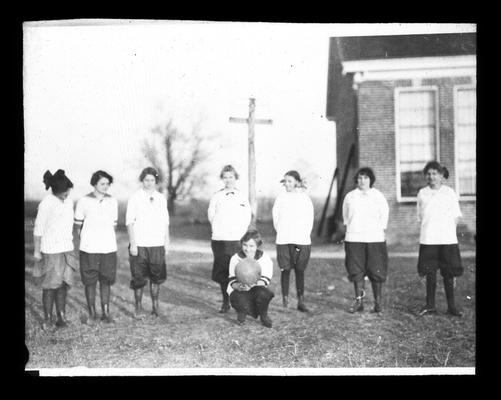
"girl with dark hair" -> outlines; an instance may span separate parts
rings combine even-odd
[[[382,284],[387,280],[388,258],[385,237],[385,230],[387,226],[389,214],[388,204],[383,194],[373,186],[376,179],[372,168],[365,167],[358,170],[354,177],[356,188],[346,194],[343,203],[343,219],[346,226],[345,247],[346,256],[345,261],[349,281],[354,283],[355,299],[348,311],[351,313],[364,311],[363,298],[365,294],[364,280],[366,275],[371,282],[374,299],[374,312],[378,313],[382,311],[381,299],[382,295]]]
[[[241,238],[240,242],[241,248],[239,252],[232,256],[229,265],[229,283],[227,291],[231,304],[237,312],[237,320],[240,325],[244,324],[247,315],[251,315],[254,318],[260,317],[261,323],[265,326],[271,328],[272,322],[268,315],[268,310],[269,304],[275,294],[267,287],[271,281],[273,270],[273,264],[271,258],[260,249],[263,242],[259,233],[257,230],[250,230]],[[256,261],[260,268],[260,275],[255,284],[248,284],[239,281],[236,271],[240,262],[251,259]]]
[[[289,283],[291,269],[295,270],[295,278],[298,302],[297,309],[302,312],[309,311],[304,302],[304,275],[311,255],[311,231],[313,226],[314,212],[312,201],[305,192],[306,186],[298,171],[292,170],[285,173],[284,178],[281,182],[285,186],[285,191],[277,196],[272,209],[273,224],[277,233],[276,240],[277,261],[281,271],[281,284],[283,307],[288,308]]]
[[[92,175],[90,183],[94,188],[92,192],[83,197],[77,202],[74,220],[76,225],[80,230],[80,270],[82,282],[85,287],[85,292],[90,322],[93,323],[97,318],[95,306],[96,289],[97,281],[99,281],[102,313],[101,320],[105,322],[113,322],[109,309],[110,295],[110,287],[115,283],[117,266],[117,245],[115,232],[118,218],[118,201],[107,193],[114,178],[106,172],[99,170]]]
[[[211,198],[208,209],[208,218],[211,225],[211,246],[214,257],[214,259],[211,279],[219,284],[222,296],[222,305],[219,312],[224,313],[228,312],[230,308],[229,296],[227,292],[229,265],[231,257],[240,250],[240,238],[244,235],[248,228],[251,220],[251,212],[248,199],[236,188],[236,182],[240,176],[232,165],[227,165],[222,168],[220,175],[220,179],[224,182],[224,187],[214,194]]]
[[[73,284],[73,274],[77,267],[77,262],[74,254],[73,209],[73,201],[68,197],[73,184],[63,171],[60,169],[53,175],[47,170],[42,178],[47,191],[51,187],[51,192],[39,204],[34,226],[34,250],[35,266],[33,275],[38,278],[42,278],[42,300],[44,313],[43,330],[48,328],[55,322],[52,315],[54,302],[56,306],[57,319],[55,323],[56,327],[65,327],[68,323],[65,312],[67,291]]]
[[[443,278],[444,286],[448,307],[447,314],[460,317],[462,313],[456,309],[454,294],[454,278],[463,275],[463,269],[458,244],[456,229],[458,219],[462,216],[457,195],[453,189],[443,184],[443,180],[449,178],[449,173],[447,169],[435,160],[427,163],[423,170],[428,185],[418,192],[417,199],[417,216],[421,226],[420,231],[420,240],[418,264],[417,268],[419,276],[426,276],[426,304],[420,311],[420,315],[436,314],[435,302],[436,280],[436,274],[439,269]]]
[[[159,174],[154,168],[148,167],[142,171],[139,178],[143,186],[128,200],[126,215],[126,224],[130,240],[129,250],[131,274],[130,288],[134,290],[135,306],[135,318],[142,318],[145,313],[142,307],[143,289],[149,279],[152,304],[152,316],[160,316],[159,301],[159,292],[160,286],[167,278],[166,261],[170,242],[169,229],[169,216],[166,197],[157,191],[157,185],[159,181]]]

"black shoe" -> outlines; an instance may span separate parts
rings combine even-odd
[[[362,312],[364,309],[362,298],[363,297],[357,297],[350,306],[350,307],[348,310],[349,313]]]
[[[309,310],[304,303],[304,299],[303,295],[299,295],[301,296],[298,296],[298,300],[297,309],[301,312],[309,312]]]
[[[223,303],[220,310],[219,309],[219,313],[228,313],[228,312],[230,309],[230,305],[227,303]]]
[[[54,322],[50,320],[44,320],[41,325],[41,329],[45,331],[49,330],[54,327]]]
[[[418,314],[421,316],[428,315],[437,314],[437,312],[435,308],[433,307],[426,307],[426,306],[420,310]]]
[[[283,302],[282,300],[283,306],[284,308],[288,308],[288,296],[283,296],[283,300],[282,298]]]
[[[68,322],[63,318],[58,318],[58,319],[55,324],[57,328],[64,328],[68,326]]]
[[[260,318],[262,325],[264,325],[266,327],[271,328],[272,326],[272,322],[270,318],[266,315],[265,316],[261,315]]]
[[[242,312],[238,312],[237,315],[237,320],[240,325],[243,325],[245,322],[246,318],[246,314]]]
[[[455,308],[449,308],[446,313],[449,315],[458,317],[462,317],[463,314]]]
[[[103,314],[101,317],[101,321],[105,323],[113,323],[114,321],[110,314]]]
[[[379,304],[375,304],[375,305],[373,309],[372,311],[371,309],[371,313],[380,313],[382,312],[382,308]]]

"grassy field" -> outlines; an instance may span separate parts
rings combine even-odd
[[[42,319],[41,290],[32,274],[33,266],[32,225],[28,219],[26,225],[25,306],[25,342],[30,354],[27,369],[84,367],[95,368],[249,368],[470,367],[475,367],[475,256],[463,257],[465,274],[456,281],[457,301],[464,314],[462,318],[445,316],[446,304],[441,282],[437,289],[438,316],[419,317],[416,313],[423,304],[425,292],[424,281],[416,274],[416,257],[406,256],[390,257],[389,278],[384,287],[384,312],[380,315],[371,314],[372,292],[368,283],[366,311],[357,315],[345,312],[353,296],[352,286],[346,279],[341,245],[314,243],[314,253],[306,272],[306,299],[311,313],[299,313],[296,309],[294,278],[291,279],[291,301],[288,309],[282,309],[278,270],[272,244],[272,227],[260,226],[275,264],[274,277],[271,288],[276,294],[269,307],[273,325],[270,330],[249,316],[245,326],[238,326],[234,309],[224,315],[217,312],[221,304],[219,286],[210,280],[212,258],[209,242],[209,226],[201,224],[172,224],[171,231],[173,249],[169,255],[167,282],[161,286],[160,303],[164,318],[148,317],[141,321],[133,319],[133,293],[129,288],[130,273],[127,252],[127,236],[123,228],[119,232],[119,266],[116,284],[112,288],[111,310],[116,323],[90,326],[82,323],[81,318],[86,314],[84,290],[78,274],[68,295],[67,314],[71,323],[68,328],[42,331],[40,325]],[[417,251],[416,245],[393,244],[388,249],[396,252]],[[317,256],[323,252],[339,252],[337,257]],[[149,310],[151,302],[146,290],[143,303]],[[475,249],[470,242],[461,245],[462,251]]]

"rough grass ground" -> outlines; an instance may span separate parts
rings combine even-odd
[[[367,284],[366,312],[354,315],[345,312],[353,296],[352,285],[346,280],[343,259],[312,258],[306,273],[306,297],[311,313],[299,313],[296,309],[294,278],[291,279],[291,301],[288,309],[282,309],[278,269],[275,261],[274,278],[271,288],[276,294],[269,307],[273,325],[270,330],[249,316],[244,326],[237,326],[235,310],[223,315],[218,313],[221,303],[219,286],[210,280],[212,256],[206,252],[181,251],[185,243],[209,247],[209,231],[206,225],[178,224],[171,227],[172,241],[180,251],[171,251],[168,261],[168,277],[160,292],[162,318],[147,317],[143,322],[133,319],[133,294],[129,287],[130,274],[127,253],[127,237],[124,230],[119,231],[119,265],[116,284],[112,288],[111,311],[115,319],[115,324],[99,323],[92,327],[80,321],[86,315],[84,290],[77,273],[75,283],[68,295],[67,313],[71,324],[68,328],[43,331],[39,327],[42,319],[41,290],[32,274],[33,264],[32,232],[29,220],[26,225],[25,308],[25,341],[30,354],[26,369],[86,367],[94,368],[285,368],[394,367],[475,367],[475,259],[463,257],[465,274],[457,280],[457,300],[464,313],[463,319],[445,316],[446,304],[442,284],[437,287],[438,316],[419,317],[416,313],[423,303],[425,291],[424,281],[416,275],[416,259],[412,257],[390,258],[388,282],[384,286],[384,311],[382,315],[371,314],[373,292]],[[267,243],[271,243],[272,229],[262,225]],[[143,301],[146,308],[150,308],[151,302],[146,289]],[[342,246],[320,245],[329,250],[340,250]],[[398,245],[389,250],[402,251]]]

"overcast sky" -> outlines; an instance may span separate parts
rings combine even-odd
[[[171,117],[178,128],[188,130],[198,121],[202,121],[203,133],[217,137],[211,143],[212,156],[204,168],[210,177],[200,195],[208,196],[219,188],[218,174],[223,165],[231,163],[242,173],[241,189],[247,188],[247,125],[228,122],[229,117],[247,117],[249,97],[256,97],[256,117],[273,119],[273,125],[256,126],[257,185],[258,195],[274,196],[280,189],[278,181],[286,170],[297,169],[310,180],[310,193],[314,196],[325,197],[335,166],[335,124],[326,120],[325,113],[329,37],[388,34],[433,33],[476,30],[471,24],[291,24],[167,21],[76,21],[26,22],[24,31],[25,198],[39,200],[46,192],[41,180],[45,170],[64,169],[75,184],[73,195],[76,199],[92,189],[88,182],[93,171],[104,169],[116,177],[112,192],[119,198],[127,198],[136,187],[138,173],[147,163],[140,153],[140,143],[153,127]]]

